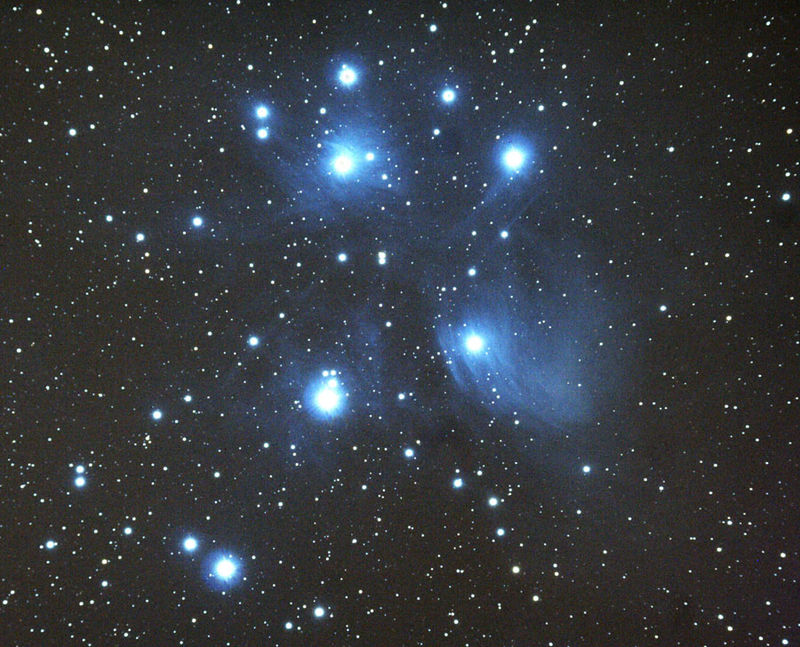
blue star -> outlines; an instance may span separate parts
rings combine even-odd
[[[347,65],[343,65],[340,71],[338,76],[339,80],[343,85],[347,87],[351,86],[355,83],[357,79],[357,75],[355,71]]]
[[[226,582],[230,581],[236,574],[238,570],[237,564],[229,557],[224,557],[216,561],[213,572],[215,576]]]
[[[184,539],[183,544],[184,549],[188,552],[194,552],[198,546],[198,542],[193,536],[188,536]]]
[[[480,352],[484,349],[485,345],[485,341],[482,336],[473,333],[469,335],[465,341],[465,346],[468,352],[472,354],[476,354]]]
[[[256,116],[260,119],[265,119],[269,114],[269,112],[266,106],[261,105],[263,106],[259,106],[256,110]]]
[[[332,163],[333,169],[339,176],[346,176],[353,170],[354,166],[353,156],[348,153],[342,153],[335,157]]]
[[[313,391],[310,394],[310,401],[317,413],[324,417],[330,417],[335,415],[341,411],[347,394],[345,392],[335,370],[326,370],[322,372],[323,380],[312,387]]]
[[[508,169],[514,171],[518,171],[522,166],[525,161],[526,157],[523,151],[514,146],[510,146],[503,154],[503,162]]]
[[[256,133],[258,138],[262,140],[264,140],[268,138],[269,132],[267,128],[263,127],[258,129]]]
[[[441,96],[442,101],[448,104],[453,102],[456,97],[455,91],[449,88],[447,88],[442,91]]]

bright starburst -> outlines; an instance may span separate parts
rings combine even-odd
[[[217,561],[214,566],[214,574],[222,580],[228,581],[236,574],[237,566],[233,560],[227,556]]]
[[[473,354],[479,353],[484,349],[485,345],[484,338],[477,334],[471,334],[466,338],[465,344],[467,351]]]
[[[338,77],[340,82],[345,86],[350,86],[354,84],[357,79],[357,75],[355,71],[347,65],[343,65],[339,73]]]
[[[334,158],[333,163],[333,168],[336,173],[343,176],[348,174],[353,170],[354,164],[352,156],[346,153],[343,153]]]
[[[510,147],[503,153],[503,161],[505,165],[509,170],[516,171],[521,168],[525,160],[525,154],[518,147]]]

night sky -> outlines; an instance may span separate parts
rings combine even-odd
[[[3,466],[0,470],[0,642],[4,645],[391,645],[423,646],[799,645],[800,635],[798,425],[800,421],[800,140],[798,6],[794,3],[582,3],[242,2],[28,2],[0,9],[2,108],[0,112],[0,434]]]

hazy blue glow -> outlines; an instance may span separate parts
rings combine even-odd
[[[264,106],[259,106],[256,110],[256,116],[260,119],[264,119],[268,116],[269,112],[267,108]]]

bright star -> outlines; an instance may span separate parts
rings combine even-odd
[[[343,65],[338,78],[341,83],[346,86],[350,86],[356,81],[357,77],[356,73],[353,69],[346,65]]]
[[[509,235],[508,231],[506,230],[502,230],[500,233],[500,237],[503,239],[507,239]]]
[[[476,268],[472,267],[474,268],[469,268],[468,273],[468,274],[470,277],[474,277],[476,274]]]
[[[583,466],[582,470],[584,474],[588,474],[591,470],[591,469],[589,465],[584,465],[586,466]]]
[[[184,549],[188,552],[192,552],[196,550],[198,546],[198,542],[195,538],[191,536],[187,536],[183,541],[183,545]]]
[[[659,310],[662,312],[666,312],[667,310],[667,306],[662,304],[662,305],[659,306]]]
[[[415,453],[413,449],[411,448],[406,448],[404,452],[404,456],[407,458],[413,458]]]
[[[435,33],[437,30],[437,25],[435,24],[431,24],[429,28],[429,29],[431,33]]]
[[[316,618],[320,618],[324,617],[326,612],[324,608],[321,606],[317,606],[314,610],[314,615]]]
[[[254,335],[249,337],[248,341],[248,345],[251,347],[255,347],[259,345],[260,341],[258,337]]]
[[[143,242],[145,239],[145,237],[143,233],[137,233],[136,236],[136,241],[139,242]]]
[[[459,477],[454,479],[452,484],[455,489],[460,489],[463,485],[463,479]]]
[[[791,199],[791,197],[790,193],[786,192],[784,193],[783,193],[781,197],[782,201],[787,202]]]
[[[192,219],[192,223],[194,227],[198,228],[202,226],[203,224],[203,220],[200,216],[196,216]]]
[[[468,351],[473,354],[478,353],[484,349],[485,343],[484,339],[479,335],[475,334],[471,334],[466,340],[465,344]]]
[[[49,550],[51,550],[57,546],[57,542],[53,540],[47,540],[45,544],[45,547]]]
[[[192,397],[190,394],[186,394],[183,399],[186,403],[190,403],[192,401]]]
[[[505,530],[502,528],[498,528],[496,532],[497,535],[501,537],[505,535]]]
[[[256,115],[259,119],[263,119],[267,117],[269,113],[268,109],[264,106],[259,106],[256,110]]]
[[[131,535],[133,531],[131,527],[125,527],[123,531],[123,533],[127,536]]]
[[[163,415],[162,411],[158,409],[157,409],[153,411],[151,415],[153,419],[154,420],[158,421],[158,420],[162,419]]]
[[[79,488],[80,488],[84,487],[86,483],[86,479],[82,476],[77,476],[74,481],[74,485]]]
[[[341,397],[336,389],[326,386],[319,390],[316,395],[315,400],[317,407],[322,411],[326,413],[332,413],[339,405]]]
[[[77,130],[74,128],[70,128],[68,132],[69,135],[74,137],[77,133]]]
[[[489,498],[488,502],[489,506],[493,507],[497,506],[499,502],[497,498],[493,496]]]
[[[79,465],[75,467],[75,472],[78,474],[82,474],[85,472],[85,468],[83,465]]]
[[[352,156],[343,152],[333,160],[333,168],[338,175],[346,175],[352,171],[354,165]]]
[[[267,128],[262,127],[258,129],[256,134],[258,138],[263,140],[267,138],[269,133]]]
[[[441,94],[442,100],[446,103],[452,103],[456,97],[455,93],[452,89],[446,88]]]
[[[513,171],[519,170],[524,162],[525,160],[525,155],[521,150],[515,147],[511,147],[504,152],[503,157],[503,161],[507,168]]]
[[[337,258],[339,262],[343,263],[347,261],[348,257],[346,253],[343,252],[339,254]]]
[[[235,574],[237,570],[236,564],[229,558],[225,557],[217,561],[214,567],[214,573],[220,578],[227,581],[231,579]]]
[[[286,630],[292,630],[294,625],[293,624],[291,621],[287,621],[284,626]]]
[[[373,152],[369,152],[365,155],[365,159],[368,161],[374,161],[375,157],[375,155]]]

